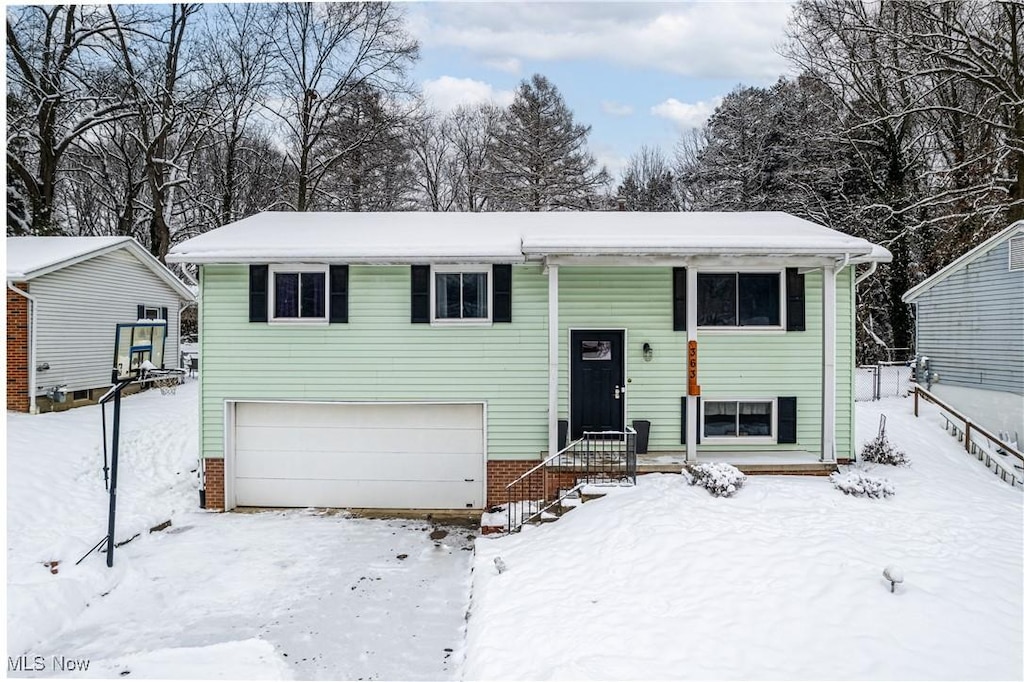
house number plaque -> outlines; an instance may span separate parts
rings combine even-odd
[[[697,381],[697,341],[691,339],[688,343],[687,371],[688,377],[688,386],[687,393],[691,396],[698,396],[702,393]]]

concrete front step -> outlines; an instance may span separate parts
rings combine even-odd
[[[803,463],[737,463],[733,465],[743,473],[749,475],[795,475],[826,476],[836,471],[838,466],[834,463],[810,462]],[[671,464],[638,464],[637,469],[637,474],[664,473],[680,474],[683,463],[673,463]]]

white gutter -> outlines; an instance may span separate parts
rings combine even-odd
[[[12,282],[8,280],[7,289],[25,298],[29,304],[29,337],[28,370],[29,414],[38,414],[38,409],[36,403],[36,337],[38,306],[38,300],[26,292],[14,286]]]

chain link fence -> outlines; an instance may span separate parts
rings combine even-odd
[[[871,401],[889,397],[903,397],[909,394],[911,387],[911,367],[905,362],[882,362],[872,365],[863,365],[856,368],[856,384],[855,401]]]

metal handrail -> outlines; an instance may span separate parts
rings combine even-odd
[[[507,519],[506,532],[512,533],[526,523],[537,518],[598,477],[606,479],[608,474],[620,473],[619,479],[628,478],[636,483],[636,431],[628,426],[622,431],[585,431],[582,438],[577,439],[521,475],[506,486]],[[547,501],[547,472],[548,468],[557,468],[570,474],[582,474],[574,477],[574,485],[567,490],[561,490],[551,501]],[[615,467],[610,467],[610,459],[596,466],[597,455],[614,455]],[[539,482],[539,501],[518,499],[526,495],[536,494]],[[520,509],[525,503],[531,508],[527,510]],[[539,472],[543,475],[540,481],[535,480]],[[577,451],[582,443],[583,453]],[[578,461],[582,453],[583,465]],[[537,501],[537,509],[531,509]],[[514,509],[519,511],[518,515],[513,513]],[[565,463],[571,457],[571,463]]]

